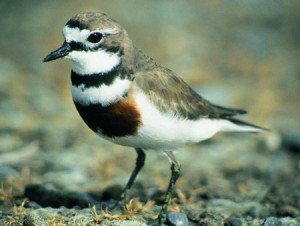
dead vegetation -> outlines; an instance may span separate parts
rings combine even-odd
[[[154,203],[155,202],[150,200],[145,204],[141,203],[138,199],[132,199],[125,205],[124,212],[125,213],[113,213],[107,210],[101,210],[99,214],[98,214],[95,206],[93,206],[91,210],[93,221],[97,223],[100,223],[105,220],[123,220],[138,219],[142,222],[142,218],[138,218],[136,214],[143,213],[151,213],[151,207],[152,207]]]
[[[24,191],[25,186],[30,183],[30,169],[28,168],[23,168],[21,172],[21,177],[18,178],[10,177],[5,178],[3,181],[0,181],[0,201],[8,201],[13,204],[14,198],[14,197],[22,195]]]

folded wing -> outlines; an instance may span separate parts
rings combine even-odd
[[[230,118],[236,115],[247,113],[244,110],[224,107],[213,104],[203,98],[197,93],[182,79],[169,69],[163,68],[159,68],[155,71],[146,71],[137,73],[135,80],[137,85],[149,98],[154,105],[161,111],[183,119],[194,120],[201,118],[210,118],[223,119]]]

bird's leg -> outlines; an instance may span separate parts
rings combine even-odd
[[[162,224],[165,220],[166,215],[169,204],[170,205],[172,198],[174,190],[174,186],[176,182],[180,176],[180,170],[181,166],[180,165],[175,158],[175,157],[172,152],[168,152],[166,153],[171,163],[171,176],[169,184],[167,189],[163,206],[158,217],[159,224],[162,225]]]
[[[127,193],[128,191],[132,186],[138,174],[142,168],[143,168],[146,156],[145,152],[141,149],[139,148],[137,148],[135,149],[137,154],[136,165],[122,193],[120,199],[125,201],[124,202],[126,205],[127,197]]]

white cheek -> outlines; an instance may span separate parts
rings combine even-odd
[[[83,75],[87,75],[99,73],[105,73],[110,71],[120,63],[120,58],[119,53],[113,53],[107,52],[104,50],[99,50],[94,52],[90,51],[73,51],[65,58],[71,59],[72,63],[72,70],[78,74]]]
[[[114,103],[121,99],[128,92],[130,84],[129,80],[117,78],[112,84],[108,86],[103,84],[99,87],[95,87],[85,88],[83,84],[77,87],[78,86],[72,86],[72,92],[73,100],[74,102],[78,102],[82,105],[87,105],[100,103],[103,106],[107,106],[112,103]]]

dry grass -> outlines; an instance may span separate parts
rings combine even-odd
[[[23,194],[25,186],[29,183],[30,183],[30,171],[28,168],[24,168],[21,172],[21,177],[16,178],[12,177],[9,177],[5,178],[1,184],[0,189],[0,201],[3,202],[8,202],[8,207],[12,207],[8,214],[7,219],[4,225],[7,226],[23,225],[23,220],[27,213],[25,206],[28,200],[24,199],[20,205],[15,204],[15,197],[20,195]]]
[[[186,205],[190,204],[192,202],[191,197],[187,197],[181,189],[176,189],[176,192],[181,203],[185,204]]]
[[[95,206],[93,206],[91,210],[93,220],[96,223],[100,223],[105,220],[127,220],[131,219],[131,216],[127,214],[112,214],[110,211],[106,210],[102,210],[100,214],[98,214]]]
[[[144,205],[137,199],[131,199],[125,206],[125,213],[118,214],[120,213],[114,214],[107,210],[101,210],[100,214],[98,214],[95,206],[93,206],[91,210],[93,221],[96,223],[100,223],[105,220],[128,220],[136,218],[136,215],[139,213],[151,212],[151,207],[153,206],[154,202],[155,201],[149,201],[145,204]]]
[[[148,200],[146,204],[144,205],[137,199],[131,199],[127,205],[126,203],[125,209],[128,214],[134,215],[138,213],[139,212],[143,213],[145,212],[149,212],[151,211],[151,207],[154,205],[154,201],[152,200]]]
[[[46,218],[46,222],[50,225],[48,226],[67,226],[68,224],[66,223],[64,218],[55,216],[54,214],[53,216],[52,216],[47,219]]]
[[[13,193],[13,189],[10,185],[9,187],[4,186],[3,182],[0,187],[0,201],[7,201],[12,202],[14,198]]]
[[[180,212],[180,206],[176,203],[176,199],[172,199],[170,206],[168,207],[168,211],[173,212]]]
[[[25,216],[27,213],[25,209],[25,207],[24,207],[27,202],[26,198],[21,204],[21,205],[18,206],[16,205],[13,206],[13,215],[18,216]]]
[[[23,219],[27,214],[27,212],[25,208],[25,205],[27,201],[26,198],[19,206],[14,204],[12,207],[12,215],[10,216],[8,216],[8,219],[7,222],[3,225],[8,226],[23,225]]]
[[[8,201],[12,203],[13,203],[14,197],[23,194],[25,186],[30,183],[30,170],[27,168],[23,168],[21,172],[21,176],[20,178],[8,177],[1,183],[0,190],[0,201]]]

